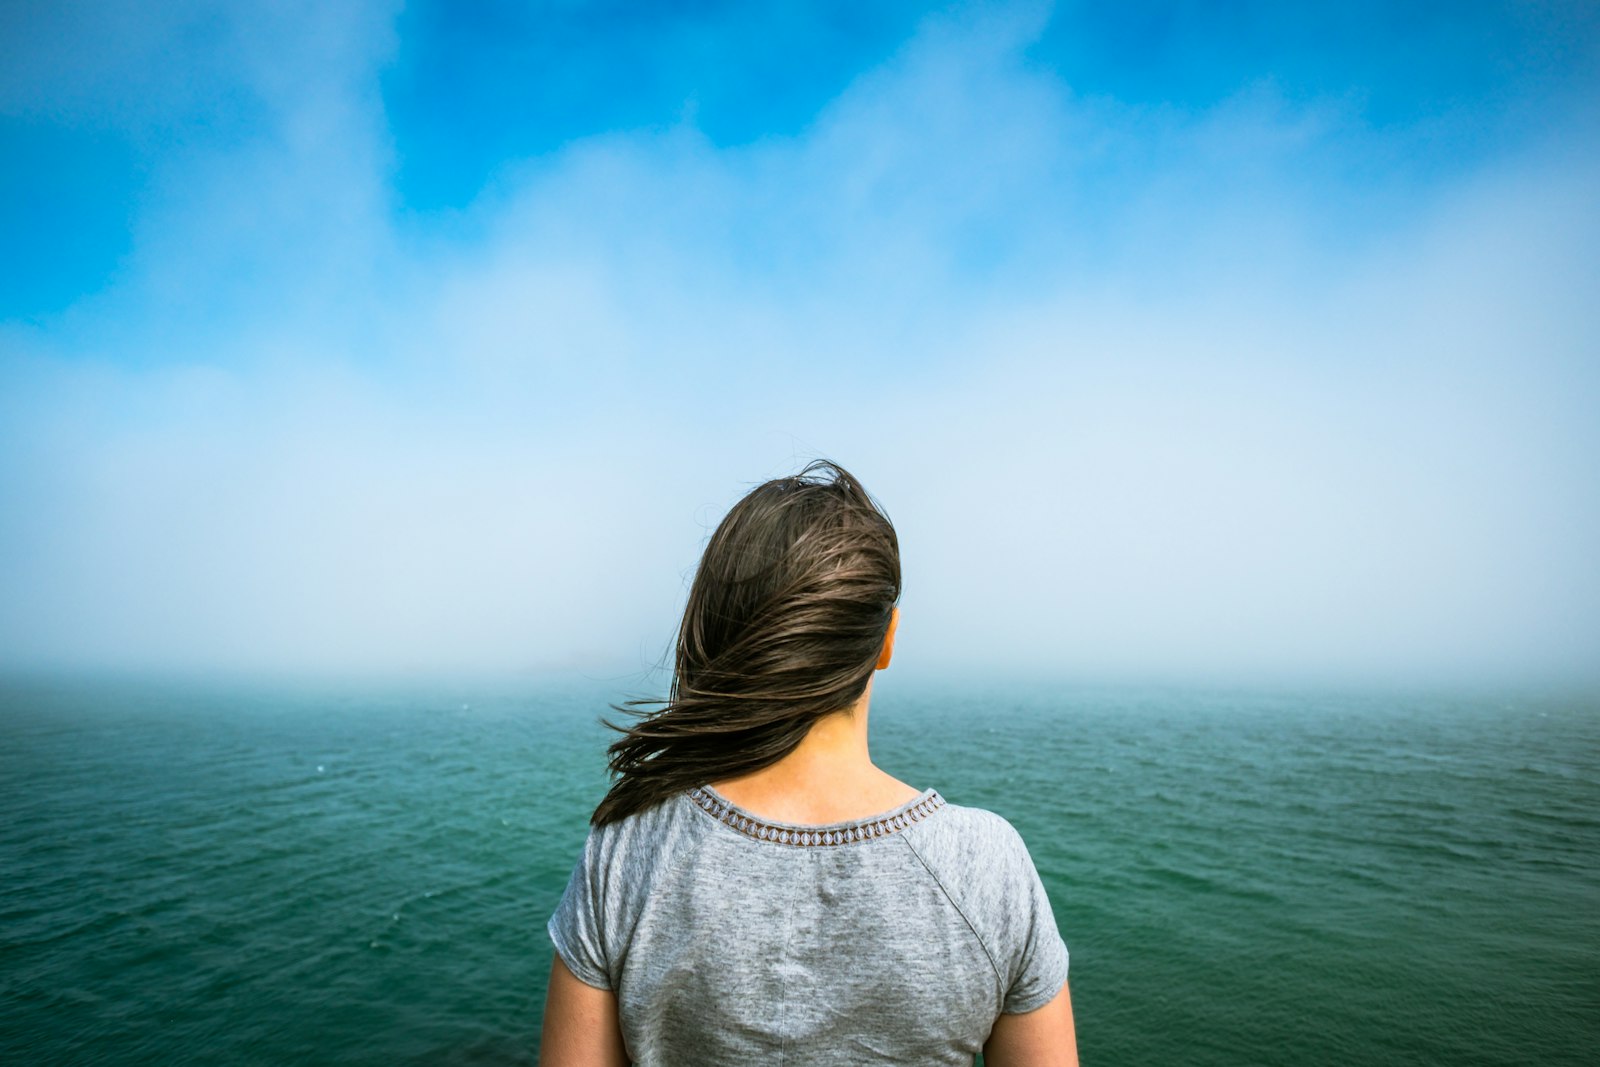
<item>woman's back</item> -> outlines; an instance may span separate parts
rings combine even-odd
[[[705,786],[594,831],[549,930],[567,968],[586,984],[615,991],[623,1036],[634,1063],[971,1063],[1000,1013],[1030,1012],[1053,999],[1066,981],[1067,955],[1027,849],[1008,823],[987,811],[950,805],[931,789],[903,807],[871,819],[810,828],[763,820]]]
[[[736,503],[712,533],[691,587],[678,633],[671,691],[607,750],[614,782],[595,810],[585,851],[549,928],[559,952],[547,1000],[543,1049],[552,1066],[637,1063],[968,1064],[981,1048],[994,1066],[1076,1064],[1065,951],[1029,853],[1008,823],[986,812],[949,805],[931,791],[920,794],[873,764],[867,739],[873,675],[891,663],[898,625],[901,575],[897,535],[887,516],[856,479],[835,464],[817,460],[795,476],[761,483]]]

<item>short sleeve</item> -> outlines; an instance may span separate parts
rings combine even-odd
[[[606,958],[601,936],[601,893],[595,832],[591,832],[560,901],[546,928],[557,952],[572,974],[589,986],[608,990],[613,988],[606,965]]]
[[[1059,933],[1048,897],[1032,860],[1020,837],[1013,833],[1017,853],[1011,860],[1012,921],[1009,925],[1016,939],[1012,949],[1009,983],[1003,1000],[1002,1011],[1008,1014],[1027,1013],[1042,1007],[1054,999],[1066,982],[1068,969],[1068,951]]]

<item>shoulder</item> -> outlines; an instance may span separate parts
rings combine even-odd
[[[1017,830],[1004,817],[985,809],[947,803],[935,817],[918,824],[908,842],[913,845],[926,863],[955,866],[968,871],[1009,871],[1021,865],[1033,868],[1026,845]]]
[[[950,805],[936,818],[926,820],[907,841],[979,939],[994,967],[1002,1012],[1027,1012],[1049,1001],[1066,981],[1067,951],[1058,931],[1048,896],[1023,838],[1005,818],[987,810]]]
[[[679,795],[612,822],[591,828],[587,848],[607,854],[614,854],[666,839],[676,839],[691,831],[696,823],[690,817],[693,813],[686,797]]]
[[[676,866],[700,847],[709,825],[684,796],[675,797],[606,825],[591,828],[583,850],[582,864],[587,870],[599,895],[615,903],[654,883],[666,869]]]
[[[1044,896],[1036,866],[1020,834],[1005,818],[988,810],[948,804],[937,815],[907,830],[907,843],[953,903],[984,940],[1004,939],[1005,929],[1017,915],[1037,911]]]
[[[590,828],[568,886],[548,926],[551,937],[572,972],[591,985],[613,989],[627,956],[629,940],[655,888],[674,871],[689,868],[704,836],[706,819],[696,819],[686,798],[676,797],[615,822]]]

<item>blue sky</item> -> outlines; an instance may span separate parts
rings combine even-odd
[[[745,487],[823,453],[857,470],[898,521],[908,570],[903,668],[1075,676],[1594,681],[1600,646],[1600,325],[1589,305],[1600,281],[1600,22],[1587,4],[965,4],[101,4],[0,7],[0,555],[0,645],[9,664],[263,670],[639,670],[662,655],[707,528]]]

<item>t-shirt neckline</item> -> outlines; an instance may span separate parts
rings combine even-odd
[[[825,824],[794,824],[756,816],[730,801],[709,785],[703,785],[687,792],[688,799],[703,811],[737,832],[754,839],[782,845],[805,847],[834,847],[864,842],[891,836],[925,819],[944,806],[946,802],[934,789],[926,789],[919,796],[892,810],[861,819]]]

